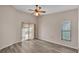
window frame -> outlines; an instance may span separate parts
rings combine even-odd
[[[70,22],[70,30],[64,30],[62,29],[64,24],[62,25],[61,32],[61,40],[70,41],[71,41],[71,30],[72,28],[71,23],[72,25],[71,21],[67,20],[65,20]],[[70,34],[69,33],[69,38],[67,39],[62,38],[64,37],[63,31],[64,32],[69,32]],[[63,23],[64,23],[64,22],[63,21]]]

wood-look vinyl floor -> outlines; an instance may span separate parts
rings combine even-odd
[[[59,45],[47,42],[42,40],[38,40],[34,39],[35,40],[28,40],[14,44],[1,50],[0,49],[0,53],[77,53],[78,51],[78,50],[71,48],[66,47]]]

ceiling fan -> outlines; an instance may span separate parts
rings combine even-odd
[[[33,9],[29,9],[29,11],[34,11],[33,15],[34,14],[36,16],[40,16],[42,12],[43,13],[46,13],[46,11],[40,10],[43,8],[37,5],[36,6],[34,10]]]

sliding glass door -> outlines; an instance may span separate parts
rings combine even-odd
[[[22,41],[32,39],[34,39],[34,24],[30,24],[24,23],[22,25]]]

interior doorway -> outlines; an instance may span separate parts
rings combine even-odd
[[[27,40],[34,39],[34,25],[36,24],[32,24],[24,23],[22,25],[22,41]]]

